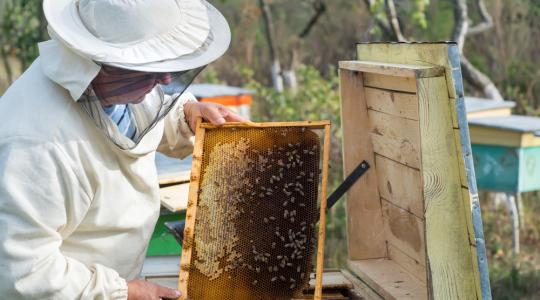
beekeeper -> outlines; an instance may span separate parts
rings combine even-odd
[[[158,182],[154,161],[155,151],[182,158],[191,153],[195,119],[200,116],[215,124],[244,120],[220,105],[199,103],[184,91],[205,65],[215,60],[225,52],[230,42],[230,30],[224,17],[205,0],[44,0],[43,6],[52,39],[39,44],[40,56],[31,66],[8,90],[0,100],[0,299],[154,299],[179,297],[178,292],[137,279],[141,270],[148,243],[159,214]]]

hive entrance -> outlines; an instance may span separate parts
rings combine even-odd
[[[187,216],[187,222],[180,280],[180,286],[190,299],[289,299],[300,296],[307,285],[312,268],[313,255],[316,248],[319,185],[322,151],[321,126],[311,126],[307,123],[302,126],[239,127],[201,128],[197,134],[198,143],[194,156],[200,151],[200,160],[194,163],[193,179]]]

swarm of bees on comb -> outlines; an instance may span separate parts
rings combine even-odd
[[[183,264],[181,272],[186,272],[187,298],[192,299],[288,299],[301,297],[310,279],[317,234],[319,182],[321,163],[321,139],[318,131],[307,127],[271,127],[265,128],[234,127],[230,128],[214,128],[205,130],[197,198],[196,208],[188,207],[188,215],[193,213],[195,217],[194,227],[185,229],[194,233],[186,236],[183,255],[189,255],[189,264]]]

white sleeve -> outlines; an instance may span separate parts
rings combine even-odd
[[[90,202],[88,187],[80,182],[66,156],[58,146],[49,142],[39,141],[31,138],[17,137],[0,140],[0,298],[7,299],[127,299],[127,284],[115,271],[99,264],[87,265],[71,257],[64,255],[61,250],[62,240],[76,230],[88,209]]]
[[[184,104],[188,102],[197,102],[197,101],[194,95],[188,92],[184,92],[179,99],[173,108],[164,119],[164,134],[160,144],[157,150],[158,151],[170,157],[184,158],[192,153],[194,145],[194,135],[189,126],[185,118],[184,109]]]

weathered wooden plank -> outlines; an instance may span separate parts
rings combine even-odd
[[[467,117],[468,119],[479,118],[490,117],[503,116],[507,116],[511,115],[512,111],[512,108],[499,108],[495,109],[482,111],[469,112],[467,113]]]
[[[469,242],[466,218],[470,218],[471,214],[470,207],[464,207],[463,202],[458,157],[452,125],[449,97],[447,92],[446,81],[444,77],[420,79],[418,84],[420,105],[420,126],[422,149],[422,168],[424,187],[427,257],[427,263],[430,268],[431,285],[429,287],[434,299],[478,299],[482,293],[477,289],[473,260],[477,257]]]
[[[381,155],[411,167],[420,169],[420,154],[419,123],[416,121],[397,117],[371,110],[368,110],[369,131],[373,147],[374,152]]]
[[[367,260],[348,261],[348,266],[352,272],[358,276],[386,300],[399,299],[413,299],[415,300],[428,299],[426,286],[408,272],[401,268],[395,261],[388,259],[371,259]]]
[[[190,179],[190,171],[181,171],[179,172],[169,173],[158,175],[158,178],[160,186],[164,185],[177,184],[184,183],[188,183]]]
[[[415,78],[413,77],[402,77],[382,75],[371,73],[364,73],[364,86],[369,87],[384,89],[388,90],[401,92],[416,93],[417,90]]]
[[[339,291],[333,291],[329,290],[331,291],[324,291],[321,297],[322,300],[349,300],[349,298]],[[313,299],[313,295],[309,294],[304,294],[302,298],[293,298],[290,300],[309,300]]]
[[[462,149],[461,144],[461,140],[460,129],[454,129],[454,136],[459,166],[460,181],[462,186],[468,188],[468,184],[467,171],[465,167],[465,163]]]
[[[172,212],[177,212],[184,211],[187,209],[189,190],[190,183],[185,183],[183,184],[179,184],[177,185],[160,188],[159,193],[161,204],[166,208]]]
[[[360,178],[351,188],[347,194],[348,248],[348,254],[351,259],[362,259],[386,257],[386,245],[383,230],[374,230],[383,226],[380,199],[377,186],[377,179],[376,172],[370,171]],[[340,83],[342,110],[343,147],[344,165],[344,176],[348,175],[364,160],[374,166],[374,155],[369,131],[367,109],[362,74],[354,71],[340,70]]]
[[[415,94],[411,94],[394,92],[373,88],[366,88],[365,90],[368,108],[377,111],[400,117],[414,120],[418,120],[418,100]]]
[[[282,126],[293,127],[299,127],[308,126],[312,129],[324,129],[326,125],[330,125],[330,122],[326,120],[320,121],[304,121],[282,122],[265,122],[261,123],[251,122],[231,122],[221,125],[217,126],[210,123],[202,123],[201,127],[206,129],[225,128],[249,128],[256,127],[261,128],[278,127]]]
[[[469,239],[469,243],[475,247],[476,243],[474,231],[471,217],[466,217],[465,220],[466,222],[468,235]],[[470,193],[468,189],[466,188],[461,188],[463,204],[464,207],[469,207],[469,209],[472,205],[472,202],[470,198]]]
[[[393,245],[389,243],[388,248],[389,258],[393,260],[405,270],[415,277],[416,279],[420,280],[423,284],[427,284],[425,261],[418,261],[408,255]]]
[[[359,60],[379,61],[386,63],[397,63],[412,62],[419,65],[434,65],[446,67],[447,92],[450,97],[457,98],[454,86],[454,77],[453,71],[460,65],[453,65],[449,58],[449,54],[455,45],[447,43],[417,43],[413,44],[405,43],[398,44],[388,43],[375,43],[367,44],[363,43],[357,45],[357,55]]]
[[[419,170],[401,164],[382,156],[376,155],[375,160],[375,165],[377,173],[379,192],[381,197],[401,208],[410,212],[422,220],[424,217],[423,197],[422,190],[422,177]]]
[[[351,273],[347,270],[341,270],[342,274],[349,280],[350,280],[353,285],[353,289],[350,290],[349,294],[350,300],[385,300],[364,282],[360,280],[358,276]]]
[[[431,77],[442,76],[446,70],[442,67],[433,65],[421,65],[399,64],[384,63],[369,61],[340,61],[339,66],[340,68],[354,71],[401,77]]]
[[[473,253],[477,253],[477,242],[474,229],[473,218],[472,214],[469,216],[465,216],[466,218],[467,227],[470,246],[474,250]],[[474,270],[474,276],[475,282],[474,282],[477,291],[482,291],[481,286],[481,279],[479,266],[478,262],[477,255],[471,256],[471,262],[473,266]],[[473,201],[473,197],[471,194],[469,189],[462,188],[462,198],[464,203],[464,207],[469,207],[472,211]],[[484,299],[479,292],[478,298]]]
[[[186,215],[186,219],[182,249],[182,254],[180,264],[178,287],[182,294],[180,298],[182,300],[186,300],[188,293],[189,265],[190,267],[194,241],[194,231],[197,208],[201,175],[202,159],[205,130],[201,125],[202,121],[201,117],[197,121],[195,136],[195,142],[193,154],[191,174],[188,201],[188,211]]]
[[[451,98],[449,99],[451,107],[452,122],[453,128],[459,129],[458,113],[456,108],[455,110],[457,100],[455,98]]]
[[[324,132],[323,156],[322,171],[322,181],[320,199],[319,227],[316,266],[316,283],[314,297],[315,300],[322,300],[323,271],[324,265],[324,251],[326,232],[326,221],[327,199],[327,186],[330,143],[330,124],[325,125]]]
[[[505,130],[503,129],[473,125],[469,125],[470,135],[472,144],[489,145],[494,145],[516,147],[527,147],[540,146],[540,138],[531,133]]]
[[[323,274],[323,284],[322,282],[323,289],[349,289],[354,287],[350,280],[345,277],[340,270],[332,270],[334,271],[325,270]],[[316,281],[313,277],[316,274],[312,274],[307,290],[313,291],[315,289]]]
[[[425,225],[423,221],[411,213],[399,208],[383,199],[382,203],[384,227],[387,242],[391,244],[412,258],[419,262],[424,261],[426,256],[425,249]]]

